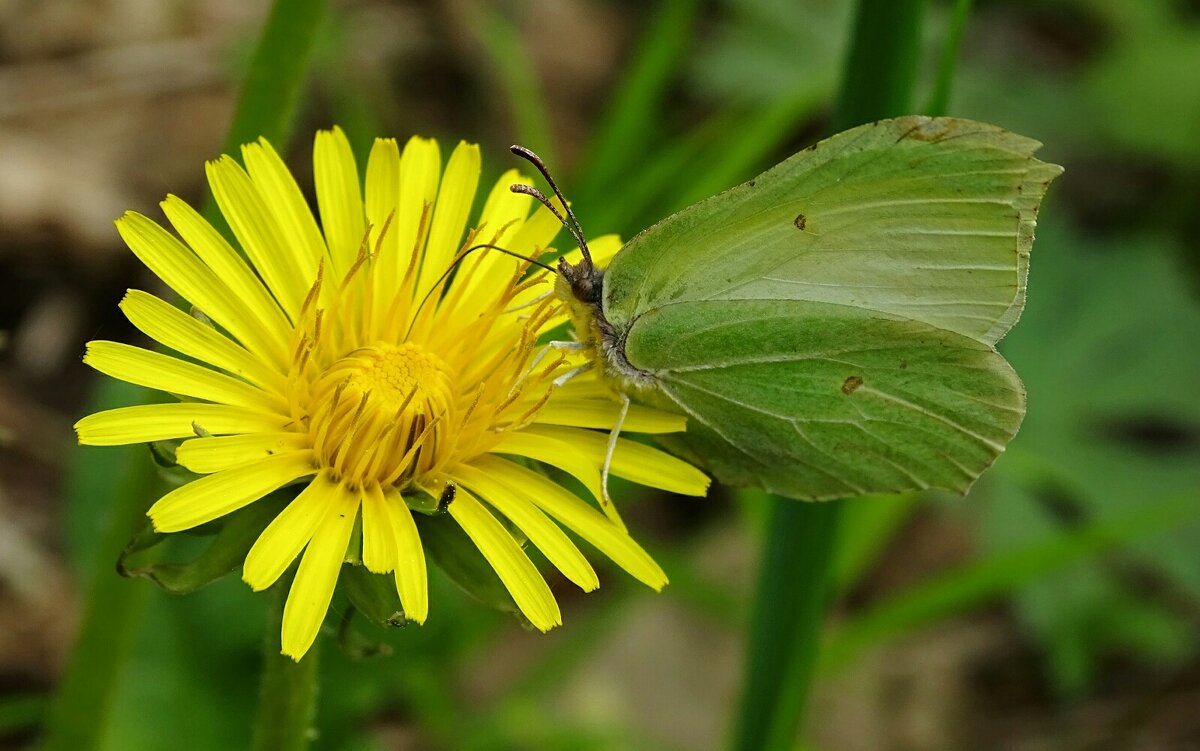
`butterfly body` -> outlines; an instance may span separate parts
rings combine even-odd
[[[864,125],[813,146],[748,182],[683,210],[633,237],[602,272],[590,262],[560,264],[558,294],[571,307],[578,338],[590,346],[613,390],[687,414],[688,432],[668,441],[670,448],[705,467],[727,484],[751,485],[796,498],[819,499],[937,487],[963,492],[1006,446],[1025,415],[1025,388],[993,346],[1016,321],[1023,305],[1036,212],[1047,185],[1062,169],[1031,157],[1038,143],[988,125],[957,119],[910,117]]]

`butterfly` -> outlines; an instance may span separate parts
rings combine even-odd
[[[631,399],[680,411],[688,417],[687,431],[663,441],[667,448],[703,467],[726,485],[758,487],[779,495],[811,500],[936,488],[964,492],[1012,440],[1025,414],[1026,395],[1018,375],[994,348],[1022,313],[1038,208],[1049,184],[1063,169],[1033,157],[1040,143],[990,125],[962,119],[911,116],[859,126],[809,147],[753,179],[673,214],[630,239],[603,270],[594,265],[578,222],[539,158],[520,146],[512,150],[537,166],[567,210],[563,221],[583,250],[582,262],[559,261],[556,291],[572,313],[579,346],[588,349],[625,409]],[[512,186],[553,209],[546,196],[530,186]]]

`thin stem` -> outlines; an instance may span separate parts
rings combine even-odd
[[[284,610],[291,580],[277,582],[269,592],[268,618],[263,643],[263,669],[260,686],[259,709],[254,732],[253,751],[306,751],[314,735],[314,725],[318,687],[318,653],[320,640],[316,641],[301,660],[297,662],[282,654],[280,638]]]

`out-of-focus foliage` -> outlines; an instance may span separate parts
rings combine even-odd
[[[1169,242],[1159,237],[1132,234],[1092,243],[1056,222],[1044,222],[1038,234],[1042,249],[1034,282],[1042,293],[1031,297],[1024,317],[1005,343],[1005,352],[1028,384],[1030,408],[1021,432],[979,493],[987,501],[982,530],[988,548],[1001,551],[1086,522],[1129,512],[1200,488],[1200,352],[1200,310],[1193,301]],[[1026,586],[1017,596],[1021,613],[1045,641],[1058,680],[1066,689],[1081,690],[1089,682],[1092,658],[1112,650],[1140,653],[1161,660],[1178,659],[1191,647],[1194,609],[1200,602],[1200,569],[1196,558],[1199,518],[1169,533],[1131,544],[1122,555],[1048,576]],[[1179,598],[1192,604],[1181,610]]]
[[[888,599],[883,619],[857,631],[850,616],[846,654],[961,613],[1015,589],[1016,609],[1060,689],[1085,691],[1105,658],[1117,655],[1166,664],[1192,653],[1200,594],[1200,314],[1195,215],[1200,199],[1200,15],[1184,0],[1028,0],[1012,3],[976,1],[948,114],[988,120],[1047,142],[1042,156],[1068,169],[1052,189],[1033,256],[1027,313],[1002,346],[1029,388],[1029,417],[1011,448],[965,503],[874,499],[849,512],[838,575],[842,590],[853,590],[913,514],[939,509],[974,522],[979,560]],[[310,102],[327,121],[347,124],[359,150],[377,133],[527,142],[579,161],[555,167],[588,232],[631,234],[680,206],[739,182],[820,136],[827,117],[847,34],[849,3],[839,0],[731,0],[717,5],[673,0],[652,7],[617,6],[635,32],[616,71],[611,96],[595,101],[579,143],[553,142],[559,118],[536,55],[511,54],[530,41],[524,2],[502,5],[499,26],[485,12],[423,29],[445,56],[468,60],[439,78],[479,131],[436,133],[420,120],[420,102],[391,94],[430,73],[424,68],[355,71],[350,61],[357,33],[348,8],[335,8],[319,48]],[[464,711],[463,692],[489,655],[509,653],[512,620],[469,601],[444,575],[431,568],[431,618],[425,626],[390,629],[356,618],[340,623],[351,607],[336,601],[326,628],[343,633],[344,654],[330,638],[321,656],[323,687],[315,748],[364,750],[381,747],[599,749],[682,747],[680,728],[673,747],[614,709],[620,702],[597,689],[567,713],[558,695],[648,596],[606,568],[600,595],[565,605],[567,626],[541,639],[539,651],[485,691]],[[244,748],[256,700],[263,603],[234,574],[184,599],[149,592],[145,619],[133,635],[132,665],[119,686],[105,748],[127,751],[162,748],[166,739],[186,739],[189,749]],[[661,598],[721,634],[740,624],[740,597],[696,564],[690,537],[663,546],[650,531],[641,535],[673,580]],[[86,449],[76,470],[97,479],[70,492],[66,546],[78,571],[89,572],[111,496],[120,449]],[[1195,501],[1195,514],[1167,534],[1151,523],[1107,545],[1094,544],[1088,531],[1181,498]],[[930,2],[926,86],[932,81],[952,3]],[[414,737],[377,740],[383,719],[419,729]],[[481,45],[438,37],[459,25],[486,37]],[[504,61],[504,68],[470,72],[470,52]],[[720,502],[690,500],[687,514],[701,518]],[[387,657],[355,659],[376,644],[387,645]],[[21,695],[4,707],[30,714]],[[511,165],[493,159],[485,165],[494,175]],[[539,111],[556,123],[535,123]]]

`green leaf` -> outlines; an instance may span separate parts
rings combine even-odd
[[[176,533],[164,534],[154,532],[147,521],[142,532],[131,541],[118,560],[118,570],[122,575],[148,578],[164,590],[173,594],[188,594],[208,585],[238,568],[262,532],[294,496],[294,492],[279,491],[223,518],[203,551],[186,561],[173,560],[179,548],[194,548],[195,537]]]

